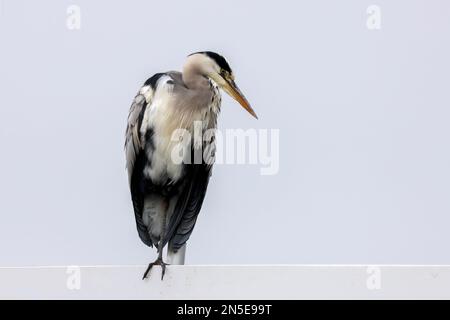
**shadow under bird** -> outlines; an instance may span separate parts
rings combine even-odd
[[[226,59],[217,53],[206,51],[192,54],[188,56],[182,72],[173,71],[155,74],[146,81],[136,96],[130,108],[126,132],[125,150],[129,183],[139,237],[148,246],[157,248],[158,254],[156,261],[150,264],[144,274],[143,280],[154,265],[160,265],[162,269],[162,280],[167,266],[162,257],[164,247],[168,244],[168,256],[172,262],[184,263],[185,245],[192,232],[203,202],[211,173],[214,156],[214,134],[195,143],[195,125],[199,123],[202,136],[212,132],[216,129],[221,102],[220,88],[241,104],[253,117],[258,118],[247,100],[234,81],[234,75]],[[190,151],[181,154],[182,161],[173,159],[181,143]],[[210,150],[211,157],[203,157],[205,151],[201,153],[200,161],[193,161],[192,156],[200,150]],[[173,139],[178,129],[188,133],[188,139]]]

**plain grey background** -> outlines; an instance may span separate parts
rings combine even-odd
[[[0,9],[0,179],[0,266],[86,264],[146,264],[155,257],[154,251],[144,246],[137,236],[124,166],[123,137],[129,106],[140,85],[155,72],[180,69],[187,55],[198,50],[213,50],[227,57],[236,74],[238,82],[260,117],[259,122],[253,119],[228,97],[224,98],[219,128],[280,128],[280,172],[274,176],[261,176],[257,165],[216,165],[202,212],[188,246],[187,264],[310,263],[449,264],[450,162],[449,138],[450,102],[450,3],[446,1],[145,1],[44,1],[2,0]],[[73,4],[81,7],[81,30],[69,31],[66,26],[67,7]],[[381,30],[368,30],[366,8],[373,3],[381,8]]]

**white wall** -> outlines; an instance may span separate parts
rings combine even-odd
[[[450,266],[444,266],[312,266],[274,266],[168,266],[165,278],[161,281],[159,268],[152,271],[149,279],[142,281],[141,276],[146,266],[52,267],[28,268],[0,268],[0,299],[7,299],[450,299]]]

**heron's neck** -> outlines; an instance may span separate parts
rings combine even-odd
[[[209,86],[209,82],[207,78],[201,74],[201,73],[198,67],[194,64],[189,64],[189,63],[184,66],[182,76],[184,84],[190,89],[195,90],[207,89]]]

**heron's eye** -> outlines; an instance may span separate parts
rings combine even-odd
[[[222,68],[220,75],[221,73],[221,75],[225,80],[229,81],[233,81],[234,79],[234,75],[228,71],[223,69]]]
[[[222,69],[220,72],[220,74],[224,79],[228,79],[229,78],[229,74],[226,70]]]

